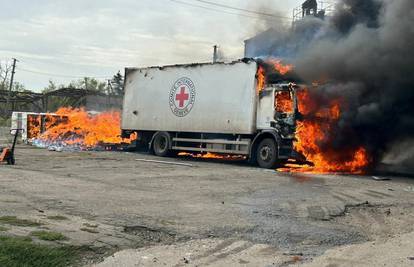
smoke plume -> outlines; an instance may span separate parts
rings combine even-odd
[[[413,73],[414,61],[414,0],[342,0],[337,3],[335,13],[324,20],[313,18],[306,18],[281,38],[277,37],[273,40],[273,49],[267,54],[284,58],[294,63],[297,74],[308,83],[319,81],[324,85],[309,90],[322,106],[327,105],[332,98],[340,99],[342,103],[342,114],[337,124],[333,126],[330,137],[320,145],[343,151],[361,146],[367,149],[374,164],[380,162],[386,153],[401,142],[413,136],[414,132],[414,77]]]
[[[414,65],[414,0],[342,0],[337,7],[337,11],[321,30],[324,34],[312,41],[307,48],[299,52],[295,60],[298,74],[307,81],[326,80],[328,84],[317,89],[315,93],[329,98],[334,97],[342,98],[344,102],[344,109],[340,120],[336,126],[335,134],[330,141],[335,148],[340,149],[363,146],[369,151],[374,163],[380,161],[385,153],[395,144],[414,135],[414,78],[411,73]]]

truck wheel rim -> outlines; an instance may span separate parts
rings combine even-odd
[[[167,139],[165,137],[161,137],[159,140],[158,144],[158,148],[160,151],[164,151],[166,149],[167,145]]]
[[[269,146],[265,146],[260,149],[260,156],[263,161],[270,161],[272,157],[272,151],[270,147]]]

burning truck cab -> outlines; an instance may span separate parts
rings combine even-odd
[[[125,91],[121,125],[123,136],[128,136],[135,131],[138,135],[137,146],[150,151],[157,156],[175,155],[181,152],[202,154],[211,153],[242,156],[264,168],[275,168],[293,156],[293,144],[296,128],[296,117],[298,113],[295,84],[286,82],[271,83],[267,82],[260,62],[252,59],[244,59],[229,63],[212,63],[143,68],[126,68],[125,73]]]
[[[264,124],[260,126],[260,128],[267,127],[271,129],[276,129],[283,139],[293,139],[296,131],[296,120],[298,113],[298,109],[296,91],[297,86],[293,83],[281,83],[279,84],[272,84],[266,85],[266,88],[260,92],[259,99],[259,114],[269,112],[271,115],[272,120],[264,122]],[[258,121],[263,119],[263,117],[257,117]]]

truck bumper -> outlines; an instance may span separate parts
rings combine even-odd
[[[278,158],[281,159],[291,159],[294,151],[293,144],[293,139],[282,139],[282,137],[279,141],[278,154]]]

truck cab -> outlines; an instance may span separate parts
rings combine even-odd
[[[268,84],[259,94],[256,123],[259,132],[254,141],[255,146],[251,152],[251,158],[255,160],[261,167],[270,168],[275,166],[291,158],[293,150],[293,142],[295,137],[296,127],[296,119],[298,112],[298,108],[296,90],[297,86],[292,83],[280,83],[276,84]]]

